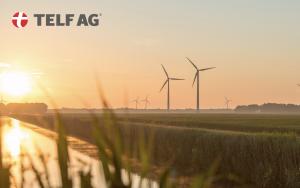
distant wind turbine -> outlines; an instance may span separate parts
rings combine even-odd
[[[147,109],[148,105],[149,103],[150,105],[150,100],[149,102],[148,96],[147,96],[144,100],[140,101],[145,103],[145,109]]]
[[[135,103],[136,109],[137,111],[139,102],[139,97],[136,98],[136,99],[131,102],[134,102]]]
[[[199,97],[200,99],[199,94],[199,82],[200,72],[203,71],[204,71],[216,68],[217,67],[212,67],[208,68],[200,69],[187,57],[187,59],[193,66],[196,70],[196,72],[193,82],[193,87],[196,80],[197,78],[197,100],[196,109],[199,110],[200,110],[200,102],[198,101],[200,101]]]
[[[227,111],[229,108],[230,101],[231,102],[233,101],[231,100],[226,97],[225,98],[225,103]]]
[[[161,92],[163,88],[167,85],[167,110],[170,110],[170,80],[183,80],[185,79],[177,78],[170,78],[164,66],[162,65],[161,65],[163,69],[163,71],[164,71],[167,78],[160,90],[160,92]]]

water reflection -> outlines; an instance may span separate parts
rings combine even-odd
[[[22,177],[26,180],[23,188],[38,188],[35,175],[31,170],[33,165],[39,170],[40,174],[44,174],[42,180],[45,181],[45,177],[46,171],[50,174],[49,181],[50,187],[60,187],[61,184],[60,179],[60,175],[57,160],[56,144],[54,140],[39,133],[31,129],[37,129],[37,127],[33,125],[27,124],[11,118],[0,117],[0,121],[2,122],[3,148],[2,152],[5,164],[10,166],[11,164],[10,172],[14,178],[14,185],[11,187],[21,187]],[[82,165],[83,163],[90,167],[93,175],[92,184],[96,187],[106,188],[103,171],[101,167],[101,162],[91,158],[75,150],[69,149],[70,155],[70,173],[72,174],[73,182],[73,187],[80,187],[80,185],[77,170],[84,169]],[[131,175],[133,182],[133,188],[139,187],[139,183],[140,177],[135,174]],[[152,181],[148,182],[146,179],[142,184],[142,187],[148,187],[149,183],[154,188],[158,187],[156,183]],[[39,157],[41,153],[47,156],[46,170],[43,165]],[[122,175],[123,179],[127,177],[125,170]],[[28,169],[31,171],[22,172],[22,169]],[[84,147],[89,147],[85,145]]]
[[[13,159],[17,159],[19,157],[21,148],[21,144],[25,144],[27,138],[28,139],[29,138],[28,133],[25,132],[21,130],[20,126],[20,122],[14,119],[12,119],[9,123],[5,124],[7,126],[4,126],[3,138],[4,148],[6,148],[7,155],[11,156]]]

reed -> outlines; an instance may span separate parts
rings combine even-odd
[[[113,111],[109,107],[106,101],[102,100],[105,110],[101,119],[96,115],[92,113],[89,114],[92,122],[91,134],[98,151],[98,158],[101,163],[99,171],[103,171],[105,176],[106,186],[112,188],[130,188],[133,186],[131,177],[132,169],[130,160],[124,160],[127,158],[123,140],[122,137],[122,131],[117,124],[117,119]],[[10,172],[13,163],[0,166],[0,188],[6,188],[12,185],[15,187],[24,187],[27,180],[24,175],[27,171],[31,171],[36,176],[35,180],[37,185],[42,188],[52,186],[49,181],[51,175],[47,166],[47,160],[45,155],[37,148],[37,157],[33,159],[23,148],[20,156],[21,166],[21,182],[18,186],[13,179],[17,179]],[[74,186],[73,178],[72,177],[74,174],[70,174],[70,155],[68,151],[67,131],[66,130],[60,114],[56,112],[55,117],[55,128],[57,135],[56,141],[57,155],[57,163],[59,167],[60,176],[61,188],[70,188]],[[152,139],[146,139],[142,135],[136,145],[139,151],[138,156],[142,169],[140,173],[141,177],[139,184],[141,188],[143,179],[148,177],[151,170],[150,163],[152,155],[153,141],[154,136],[145,136]],[[217,171],[217,165],[213,165],[213,167],[208,169],[208,171],[195,177],[192,182],[191,187],[207,188],[212,187],[215,181],[214,177]],[[157,180],[159,188],[179,187],[171,176],[171,168],[167,167]],[[92,178],[91,168],[85,164],[88,169],[88,171],[81,169],[75,174],[80,179],[80,187],[85,188],[89,188],[93,187],[92,182]],[[122,176],[122,171],[126,171],[128,181],[125,182]],[[25,159],[29,161],[31,167],[26,167],[23,162]],[[42,165],[42,169],[36,167],[35,164],[38,160]],[[0,161],[2,161],[2,155],[0,155]]]

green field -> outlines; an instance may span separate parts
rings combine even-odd
[[[291,115],[269,114],[130,114],[126,115],[119,115],[119,121],[129,120],[131,122],[141,122],[162,125],[174,126],[192,128],[200,128],[222,130],[236,131],[251,132],[289,132],[300,133],[300,115]]]
[[[195,175],[204,171],[218,158],[222,159],[217,170],[219,174],[227,177],[233,175],[237,176],[241,183],[258,187],[300,187],[300,142],[298,136],[300,132],[300,116],[294,115],[239,114],[156,114],[116,114],[117,125],[121,132],[124,149],[124,154],[133,158],[138,158],[138,143],[141,138],[148,140],[152,137],[151,142],[153,146],[149,155],[152,165],[160,167],[170,165],[176,177]],[[86,114],[63,114],[62,119],[68,133],[93,143],[91,136],[91,117]],[[43,116],[21,115],[15,117],[22,120],[40,125],[46,128],[53,129],[53,125],[54,119],[52,114]],[[107,132],[113,140],[114,134]],[[99,114],[100,120],[103,115]]]

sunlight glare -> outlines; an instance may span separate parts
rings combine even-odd
[[[7,149],[10,155],[14,158],[18,157],[20,154],[20,150],[22,142],[27,138],[28,138],[28,135],[21,130],[19,123],[19,121],[15,120],[12,121],[12,126],[4,135],[4,142]]]
[[[1,87],[2,91],[9,95],[16,96],[21,96],[26,94],[31,91],[32,87],[32,81],[30,75],[23,72],[7,72],[2,74],[1,75]]]

